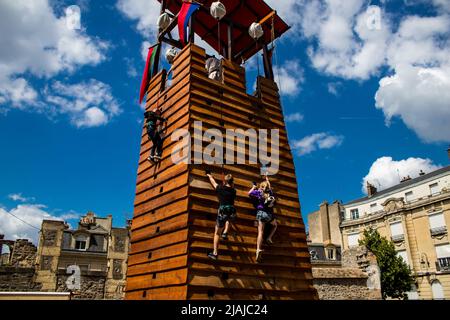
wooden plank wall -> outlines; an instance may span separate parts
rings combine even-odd
[[[143,129],[136,189],[135,208],[131,234],[131,247],[128,265],[126,299],[315,299],[317,295],[312,285],[311,267],[306,242],[305,228],[301,218],[294,164],[288,141],[276,83],[263,78],[258,78],[262,99],[250,96],[246,93],[245,70],[239,66],[224,60],[224,83],[208,79],[205,68],[206,52],[194,44],[185,48],[174,61],[171,86],[165,88],[165,71],[161,72],[151,81],[148,91],[147,110],[160,105],[168,122],[168,137],[164,142],[163,160],[156,166],[147,161],[151,145]],[[254,211],[247,195],[251,182],[261,180],[259,165],[223,165],[201,165],[173,164],[170,157],[176,142],[171,142],[170,135],[175,129],[184,128],[193,133],[195,121],[202,121],[204,131],[210,128],[225,129],[275,128],[280,130],[280,170],[271,180],[277,196],[276,214],[279,224],[275,244],[266,250],[263,261],[257,264],[255,260],[256,240],[256,231]],[[218,203],[216,196],[205,175],[205,168],[211,169],[219,180],[223,172],[234,174],[238,195],[237,203],[238,219],[232,227],[228,241],[221,243],[219,261],[211,261],[206,255],[212,248],[212,240]]]
[[[182,52],[173,65],[171,82],[168,86],[166,71],[162,71],[152,79],[147,92],[146,110],[152,110],[158,105],[162,108],[164,117],[168,119],[167,132],[163,145],[163,153],[161,162],[156,165],[147,160],[152,145],[143,127],[136,186],[135,206],[131,232],[131,247],[128,261],[127,284],[125,298],[135,300],[150,299],[186,299],[187,295],[188,204],[188,164],[174,164],[171,159],[171,151],[178,142],[172,142],[170,136],[176,129],[189,128],[189,97],[190,65],[189,60],[190,52],[188,48]]]
[[[271,180],[278,202],[275,210],[279,225],[274,245],[266,249],[262,263],[255,262],[257,229],[255,225],[255,214],[247,193],[251,187],[253,181],[261,181],[260,168],[252,164],[224,165],[191,165],[189,171],[189,246],[188,299],[312,299],[317,298],[312,282],[310,258],[306,243],[305,227],[301,217],[295,172],[292,155],[289,146],[277,87],[274,82],[263,78],[258,79],[262,96],[261,100],[246,94],[245,69],[223,59],[224,73],[224,83],[208,79],[204,68],[206,56],[202,48],[192,47],[190,124],[191,134],[194,129],[194,121],[202,121],[202,129],[216,128],[225,133],[225,129],[280,129],[279,147],[280,167],[279,171]],[[228,241],[221,241],[218,261],[212,261],[205,255],[212,250],[212,240],[218,204],[216,196],[203,171],[207,168],[211,169],[220,181],[222,173],[233,173],[238,194],[236,204],[239,218],[233,226]],[[245,143],[248,151],[249,141]]]

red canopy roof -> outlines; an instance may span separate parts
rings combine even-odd
[[[211,3],[217,0],[198,0],[194,2],[202,4],[202,8],[195,14],[194,30],[201,38],[217,51],[222,54],[224,48],[228,48],[228,22],[232,22],[233,26],[232,37],[232,57],[238,59],[243,58],[247,60],[260,50],[262,47],[256,48],[255,40],[248,34],[248,29],[253,22],[259,22],[274,10],[262,0],[224,0],[220,1],[226,6],[227,14],[220,22],[220,49],[219,51],[218,30],[218,23],[216,19],[210,15],[209,10]],[[279,37],[287,31],[290,27],[275,13],[274,18],[275,38]],[[272,40],[272,18],[271,18],[263,24],[264,36],[259,40],[264,44],[269,44]],[[175,15],[180,11],[182,0],[166,0],[168,4],[167,9]]]

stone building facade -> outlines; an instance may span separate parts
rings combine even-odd
[[[81,218],[77,229],[71,230],[65,222],[44,220],[42,224],[41,235],[39,241],[36,274],[36,282],[42,284],[42,290],[62,292],[72,291],[74,299],[123,299],[129,244],[129,228],[116,228],[112,226],[112,215],[102,219],[91,212]],[[80,281],[78,286],[75,277],[79,276]]]
[[[413,179],[406,177],[397,185],[379,192],[370,182],[367,186],[368,196],[343,204],[343,219],[341,223],[342,241],[342,246],[344,250],[357,246],[363,230],[370,227],[378,230],[381,235],[393,241],[398,253],[410,267],[415,278],[415,285],[409,293],[409,299],[450,299],[450,240],[447,229],[450,225],[450,165],[433,172],[427,173],[421,172],[417,178]]]
[[[0,235],[0,248],[3,248],[0,252],[1,259],[0,262],[0,292],[9,291],[40,291],[41,286],[35,282],[35,264],[37,249],[32,243],[25,239],[11,240],[6,240],[3,235]]]
[[[379,273],[369,271],[372,270],[377,270],[376,258],[361,247],[356,249],[341,251],[342,245],[341,239],[342,239],[339,226],[342,212],[342,204],[337,201],[330,205],[326,202],[322,203],[319,210],[308,215],[309,234],[308,235],[308,247],[310,252],[311,258],[313,281],[315,287],[321,300],[358,300],[381,299],[381,292],[379,284]]]

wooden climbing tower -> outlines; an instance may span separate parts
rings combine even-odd
[[[257,44],[265,53],[265,77],[258,77],[255,95],[247,94],[245,71],[239,64],[256,53],[255,40],[244,34],[252,22],[262,20],[273,11],[263,1],[223,1],[229,13],[221,22],[223,38],[222,81],[209,79],[205,66],[207,56],[204,49],[191,42],[181,47],[172,65],[171,80],[164,69],[151,79],[147,92],[146,110],[153,110],[157,105],[162,108],[164,117],[168,119],[166,138],[164,142],[162,160],[157,164],[147,161],[151,144],[143,129],[138,170],[134,214],[131,231],[131,248],[128,261],[126,299],[141,300],[152,299],[317,299],[317,293],[313,287],[310,259],[306,241],[305,227],[302,220],[293,158],[288,141],[278,87],[274,81],[270,62],[266,50],[271,36],[261,38]],[[180,142],[171,139],[176,129],[187,129],[193,137],[196,121],[202,121],[202,131],[213,128],[225,133],[225,129],[279,129],[279,172],[270,177],[277,200],[275,211],[279,227],[272,246],[266,247],[262,261],[256,264],[255,257],[257,231],[253,206],[247,195],[253,181],[262,181],[259,165],[248,163],[231,165],[182,163],[174,164],[171,157],[174,148],[180,148]],[[237,191],[236,205],[238,217],[230,229],[228,240],[220,242],[218,261],[208,259],[207,254],[211,250],[218,205],[217,198],[205,174],[205,169],[210,169],[218,181],[223,173],[233,174]],[[201,9],[192,19],[193,30],[214,48],[219,48],[217,22]],[[281,36],[289,27],[274,13],[275,22],[264,27],[265,34],[271,34],[271,25],[275,27],[275,37]],[[174,18],[181,8],[181,0],[162,1],[162,12],[170,12]],[[167,40],[173,45],[178,45],[168,30],[160,30],[160,40]],[[249,142],[247,138],[245,151],[248,159]],[[207,7],[213,1],[199,1]],[[248,15],[236,16],[246,10]],[[206,28],[217,31],[205,32]]]

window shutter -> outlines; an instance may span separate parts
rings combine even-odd
[[[400,250],[402,251],[398,251],[397,254],[398,256],[402,257],[403,261],[408,265],[409,265],[409,262],[406,250]]]
[[[356,234],[349,234],[348,237],[348,246],[350,247],[354,247],[359,245],[358,241],[359,239],[359,233],[354,233]]]
[[[438,258],[450,258],[450,244],[445,244],[447,245],[442,245],[436,246],[437,259]]]
[[[67,232],[64,232],[63,235],[62,249],[71,249],[71,243],[72,237],[71,233]]]
[[[397,236],[405,234],[404,233],[402,223],[403,222],[396,222],[391,224],[390,225],[391,235],[393,236]]]
[[[433,183],[435,184],[430,185],[430,191],[431,195],[439,193],[439,187],[438,183]]]
[[[430,215],[429,214],[430,229],[441,228],[439,227],[444,227],[446,226],[443,213],[441,211],[441,213]]]

